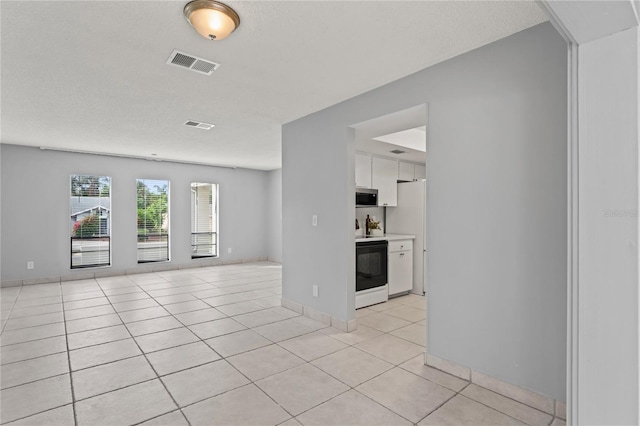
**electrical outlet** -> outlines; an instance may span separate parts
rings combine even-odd
[[[232,248],[228,248],[228,254],[231,254],[232,252]]]
[[[319,292],[318,291],[318,287],[317,285],[313,285],[312,288],[313,295],[314,297],[318,297]]]
[[[28,261],[27,264],[27,269],[29,270],[33,270],[35,268],[35,264],[34,261]]]
[[[316,227],[318,223],[318,220],[317,215],[312,215],[312,226]]]

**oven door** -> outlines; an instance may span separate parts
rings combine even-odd
[[[356,243],[356,292],[384,286],[387,284],[387,254],[388,242],[386,241],[362,242]]]

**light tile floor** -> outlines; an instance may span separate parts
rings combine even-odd
[[[423,364],[426,315],[424,298],[412,294],[356,311],[359,329],[349,334],[301,316],[280,306],[281,266],[269,262],[256,263],[103,278],[1,289],[1,385],[0,422],[18,425],[235,425],[427,425],[436,424],[459,425],[562,425],[563,421]]]

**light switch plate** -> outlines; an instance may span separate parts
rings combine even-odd
[[[312,226],[316,227],[317,225],[317,215],[312,215]]]

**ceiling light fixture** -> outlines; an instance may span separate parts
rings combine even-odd
[[[213,40],[221,40],[225,38],[234,31],[240,25],[240,19],[237,13],[230,7],[225,4],[212,0],[193,0],[185,5],[183,12],[185,17],[199,34],[208,39]]]

